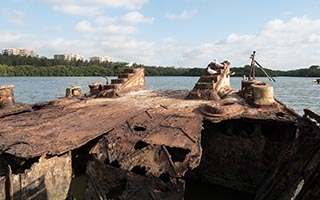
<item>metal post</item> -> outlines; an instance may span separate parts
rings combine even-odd
[[[250,72],[249,77],[249,81],[251,79],[255,79],[255,55],[256,51],[253,51],[253,53],[250,57],[251,59]]]

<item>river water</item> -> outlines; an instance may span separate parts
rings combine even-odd
[[[72,86],[81,86],[84,93],[89,91],[88,85],[94,82],[106,83],[106,79],[102,77],[0,77],[0,86],[7,85],[15,85],[14,92],[16,101],[30,104],[43,101],[53,100],[64,96],[66,88]],[[263,77],[257,79],[273,85],[274,89],[275,97],[282,102],[294,109],[301,114],[303,114],[303,109],[306,108],[320,114],[320,84],[315,84],[311,81],[315,78],[280,77],[276,77],[276,82],[274,83]],[[199,77],[180,77],[170,76],[168,77],[145,77],[146,84],[147,88],[152,90],[181,89],[191,90]],[[231,87],[236,90],[239,90],[241,86],[241,77],[231,77]],[[109,79],[116,78],[114,77],[109,77]]]

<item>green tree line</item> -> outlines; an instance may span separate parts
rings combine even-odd
[[[38,58],[36,57],[28,57],[0,54],[0,76],[116,76],[124,71],[127,67],[127,62],[106,62],[100,63],[98,62],[74,60],[72,61],[49,59],[45,57]],[[150,66],[139,64],[134,64],[134,67],[144,67],[146,76],[201,76],[205,70],[203,67],[185,68],[154,66]],[[274,77],[279,76],[309,77],[320,77],[320,65],[313,65],[308,68],[285,71],[266,69],[264,69],[268,74]],[[250,66],[247,65],[243,67],[235,67],[231,68],[231,71],[235,72],[235,76],[249,76]],[[257,77],[265,75],[261,69],[257,68],[256,73]]]

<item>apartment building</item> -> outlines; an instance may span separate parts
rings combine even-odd
[[[24,48],[10,48],[8,49],[4,49],[2,50],[2,54],[14,55],[25,56],[38,57],[37,53],[33,50],[31,50]]]
[[[60,60],[65,60],[69,61],[76,60],[84,61],[84,56],[82,56],[78,54],[71,53],[69,54],[56,54],[52,57],[55,59]]]
[[[101,63],[104,62],[111,62],[112,61],[111,57],[105,56],[93,56],[95,57],[92,57],[91,56],[90,61],[97,61]]]

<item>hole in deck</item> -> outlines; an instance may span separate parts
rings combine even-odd
[[[275,116],[280,117],[284,117],[284,113],[283,112],[279,112],[275,114],[277,115]]]
[[[166,183],[170,181],[170,175],[166,172],[164,173],[162,173],[159,177],[162,181]]]
[[[234,102],[227,102],[223,103],[223,106],[229,106],[235,104]]]
[[[140,125],[134,125],[133,129],[136,131],[142,131],[140,132],[146,131],[146,128]]]
[[[70,186],[68,200],[69,198],[78,199],[82,199],[85,194],[85,190],[87,182],[86,170],[88,161],[92,159],[92,155],[89,153],[90,151],[96,144],[100,138],[101,137],[97,137],[96,139],[90,141],[77,149],[72,150],[72,167],[74,176],[73,177]]]
[[[121,166],[118,160],[115,160],[110,163],[111,166],[116,168],[120,168]]]
[[[170,147],[166,146],[166,148],[167,148],[173,162],[183,162],[186,156],[190,151],[189,149],[185,149],[176,147]]]
[[[148,146],[150,144],[146,144],[148,143],[141,141],[139,141],[135,144],[134,149],[137,150],[142,149]]]
[[[134,174],[145,175],[146,173],[146,168],[144,167],[138,166],[138,165],[134,167],[131,169],[131,172],[136,173]]]

